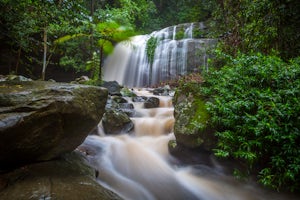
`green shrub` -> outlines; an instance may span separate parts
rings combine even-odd
[[[300,114],[300,57],[287,63],[275,56],[264,56],[260,54],[250,56],[240,55],[235,59],[233,59],[227,65],[220,70],[207,75],[205,84],[202,88],[202,92],[213,99],[207,106],[212,118],[213,123],[217,127],[218,147],[215,151],[215,155],[223,157],[232,157],[244,161],[248,164],[250,173],[257,172],[259,182],[267,186],[278,190],[287,187],[291,191],[300,191],[300,185]]]
[[[197,29],[193,29],[193,38],[203,38],[207,35],[206,34],[205,30],[203,30],[199,28]]]

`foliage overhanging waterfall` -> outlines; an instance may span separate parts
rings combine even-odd
[[[133,37],[130,41],[119,43],[116,47],[113,54],[106,60],[104,68],[104,80],[109,81],[117,80],[120,84],[131,87],[139,87],[152,86],[164,81],[175,79],[176,77],[184,75],[190,72],[197,72],[207,68],[207,60],[209,56],[208,52],[216,43],[216,39],[212,39],[206,38],[207,29],[201,21],[200,23],[191,23],[168,27],[159,31],[156,31],[148,35],[141,35]]]

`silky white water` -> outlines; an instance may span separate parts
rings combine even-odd
[[[168,150],[168,141],[175,139],[173,132],[173,108],[171,102],[171,97],[163,97],[159,96],[161,107],[150,109],[143,108],[141,103],[134,103],[136,111],[140,117],[132,117],[135,127],[133,133],[129,135],[120,133],[120,135],[111,136],[101,135],[88,136],[84,143],[77,149],[84,152],[90,163],[95,169],[98,182],[105,187],[115,192],[125,199],[138,200],[191,200],[195,199],[204,200],[248,200],[287,199],[255,188],[253,185],[249,184],[240,183],[223,174],[221,165],[220,167],[216,161],[214,166],[182,166],[178,160],[171,156]],[[149,95],[148,93],[136,91],[140,95]]]

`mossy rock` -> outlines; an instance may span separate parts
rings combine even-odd
[[[111,109],[106,111],[103,117],[102,122],[103,127],[106,134],[115,134],[128,133],[134,128],[134,124],[126,113],[120,110],[117,110]]]
[[[175,119],[174,132],[176,139],[177,143],[190,148],[198,148],[200,147],[206,150],[210,150],[215,147],[216,141],[214,134],[214,130],[210,123],[210,116],[207,110],[206,111],[205,99],[200,97],[195,97],[191,96],[187,97],[184,95],[179,98],[177,93],[177,102],[175,102],[175,108],[174,113]]]

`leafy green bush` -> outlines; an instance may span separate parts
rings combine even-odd
[[[193,29],[193,38],[204,38],[205,37],[207,33],[206,34],[205,30],[203,30],[199,28],[197,29]]]
[[[287,63],[275,56],[264,56],[260,54],[250,56],[240,55],[234,59],[220,70],[207,75],[205,83],[201,92],[209,96],[214,100],[207,104],[213,122],[217,128],[218,146],[214,153],[218,156],[225,157],[232,157],[244,161],[248,164],[250,173],[254,173],[258,172],[258,181],[264,185],[278,190],[287,187],[291,191],[300,191],[300,119],[299,115],[300,111],[300,57]]]

